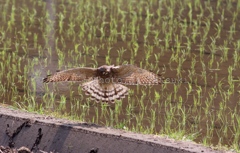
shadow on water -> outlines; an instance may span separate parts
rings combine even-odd
[[[222,14],[218,12],[228,4],[223,3],[223,7],[216,8],[216,2],[202,2],[203,12],[198,7],[189,14],[191,8],[186,6],[183,10],[179,11],[181,7],[167,2],[141,2],[137,8],[134,2],[124,5],[116,5],[111,2],[86,3],[77,1],[63,2],[52,0],[38,1],[22,1],[0,2],[2,11],[0,28],[1,32],[0,37],[1,77],[1,95],[2,103],[10,104],[23,109],[51,114],[69,116],[73,119],[78,119],[99,124],[149,133],[164,134],[177,133],[183,136],[188,135],[198,142],[206,141],[215,145],[219,144],[228,145],[235,141],[234,132],[239,126],[237,120],[239,113],[239,70],[239,60],[234,57],[238,55],[240,37],[239,16],[235,17],[233,12],[226,11]],[[131,86],[130,95],[121,101],[108,105],[99,104],[92,101],[85,95],[77,83],[55,83],[46,85],[42,83],[42,78],[56,70],[82,66],[95,67],[107,64],[116,64],[129,63],[163,74],[166,81],[165,85],[151,86]],[[231,38],[227,40],[230,34],[233,19],[236,23]],[[218,27],[216,23],[223,27],[218,36]],[[169,12],[170,6],[174,8],[172,17]],[[149,22],[149,29],[144,25]],[[211,14],[210,7],[215,14]],[[128,11],[131,5],[132,10]],[[232,7],[234,12],[236,8]]]

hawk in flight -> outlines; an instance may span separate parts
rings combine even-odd
[[[133,65],[124,65],[118,66],[110,65],[112,66],[104,65],[97,68],[90,68],[84,67],[80,68],[76,68],[60,71],[52,75],[48,75],[47,77],[43,79],[43,82],[48,83],[48,82],[71,81],[79,81],[82,88],[86,93],[87,95],[91,95],[91,98],[94,99],[98,102],[102,101],[103,102],[113,102],[117,99],[121,99],[125,97],[128,93],[129,88],[123,85],[154,85],[161,84],[162,80],[159,75],[155,74],[151,72],[140,68]]]

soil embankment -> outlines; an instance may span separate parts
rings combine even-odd
[[[116,153],[120,152],[133,153],[157,153],[162,152],[166,153],[177,152],[199,152],[203,153],[220,152],[191,142],[183,142],[151,135],[146,135],[109,128],[87,123],[80,123],[36,114],[6,108],[0,106],[0,146],[15,148],[16,150],[22,147],[25,147],[34,152],[38,152],[81,153]]]

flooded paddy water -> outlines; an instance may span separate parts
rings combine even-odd
[[[240,119],[240,89],[239,85],[240,49],[240,0],[231,1],[225,0],[210,1],[190,0],[173,1],[163,0],[144,1],[140,0],[131,0],[127,2],[120,0],[95,1],[91,0],[71,0],[67,1],[55,0],[36,1],[32,0],[9,0],[0,2],[1,13],[0,18],[0,78],[1,82],[0,89],[1,104],[7,104],[25,110],[77,120],[96,123],[102,125],[149,134],[167,135],[176,139],[191,140],[208,145],[226,146],[239,151]],[[62,70],[77,67],[96,67],[106,64],[122,65],[127,63],[132,64],[162,75],[165,79],[165,84],[153,86],[129,86],[130,90],[129,96],[124,99],[113,104],[96,103],[86,96],[77,82],[64,82],[43,84],[42,79],[48,74],[53,73],[57,70]]]

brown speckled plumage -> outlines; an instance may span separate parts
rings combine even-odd
[[[111,66],[104,65],[98,68],[77,68],[61,71],[54,74],[50,75],[43,79],[43,82],[48,82],[71,81],[80,81],[82,87],[86,94],[91,95],[91,98],[96,100],[98,102],[102,101],[103,102],[113,102],[117,99],[121,99],[125,97],[128,93],[129,89],[125,86],[120,84],[133,85],[154,85],[162,83],[161,78],[157,75],[151,72],[137,67],[132,65],[128,65],[116,66],[111,65]]]

